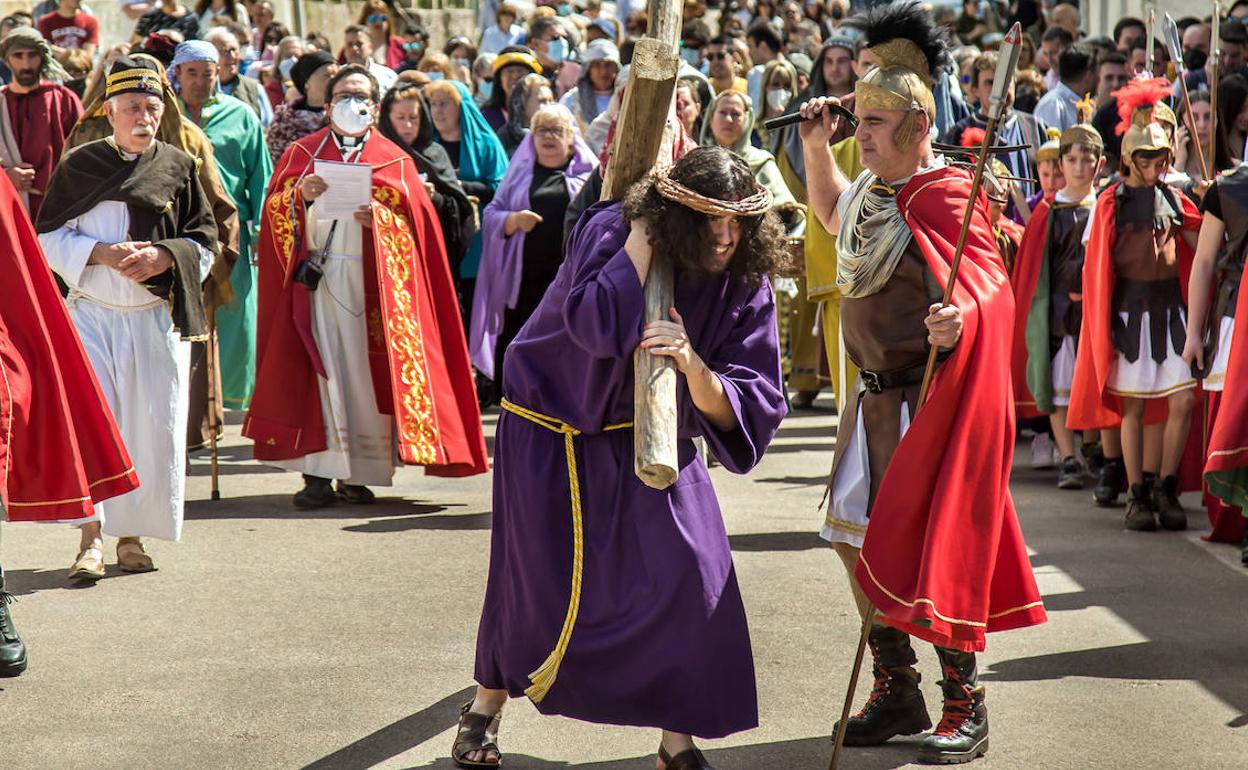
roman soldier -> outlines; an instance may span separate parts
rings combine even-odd
[[[1160,100],[1169,94],[1170,85],[1162,79],[1134,81],[1115,93],[1121,119],[1123,179],[1100,193],[1090,227],[1083,273],[1084,310],[1068,417],[1068,427],[1076,430],[1121,427],[1122,456],[1131,493],[1125,523],[1128,530],[1186,529],[1186,515],[1179,502],[1179,467],[1186,445],[1197,384],[1181,354],[1186,335],[1186,303],[1184,297],[1200,215],[1189,198],[1163,180],[1173,156],[1170,133],[1161,121],[1174,125],[1173,113]],[[1145,468],[1145,458],[1156,457],[1154,441],[1161,443],[1161,465]],[[1163,429],[1153,427],[1165,414]]]
[[[929,136],[936,112],[931,80],[949,61],[941,35],[921,5],[907,1],[873,9],[859,23],[878,65],[855,85],[857,136],[865,170],[852,182],[842,173],[827,145],[840,122],[826,106],[838,102],[827,96],[804,105],[802,131],[812,213],[838,237],[836,259],[845,349],[862,373],[844,409],[829,489],[831,504],[823,532],[854,577],[853,587],[862,613],[880,613],[869,635],[876,682],[866,705],[847,725],[846,745],[873,745],[930,728],[910,636],[934,643],[943,671],[944,718],[919,749],[920,762],[967,762],[987,752],[988,724],[983,687],[978,683],[975,653],[985,649],[985,633],[1037,624],[1046,619],[1007,486],[1015,441],[1009,369],[995,363],[1010,356],[1014,303],[1007,272],[996,246],[985,199],[977,199],[950,305],[941,304],[971,191],[971,174],[934,154]],[[920,387],[931,345],[939,347],[939,369],[920,413]]]
[[[1188,288],[1189,322],[1184,356],[1210,395],[1207,416],[1210,438],[1208,459],[1204,470],[1209,489],[1206,506],[1212,527],[1208,540],[1241,544],[1243,563],[1248,567],[1248,551],[1242,505],[1248,500],[1243,483],[1236,478],[1245,462],[1237,448],[1243,446],[1245,377],[1229,377],[1246,354],[1236,352],[1234,328],[1248,243],[1248,165],[1240,165],[1219,175],[1204,195],[1201,208],[1204,215]]]

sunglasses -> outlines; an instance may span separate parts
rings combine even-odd
[[[374,14],[367,17],[366,22],[369,24],[375,24],[387,22],[388,18],[384,15],[380,14]]]
[[[405,51],[415,51],[423,49],[423,43],[418,41],[414,41],[402,44]]]
[[[565,128],[557,126],[549,126],[540,128],[534,130],[534,134],[538,136],[542,136],[554,138],[562,138],[565,134]]]

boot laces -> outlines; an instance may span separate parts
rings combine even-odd
[[[952,685],[956,686],[959,695],[965,697],[952,697],[948,694],[945,695],[942,719],[934,731],[936,735],[948,736],[954,734],[968,721],[974,718],[973,700],[970,688],[962,681],[956,668],[945,666],[944,671],[945,679],[942,685],[947,686]]]
[[[890,692],[889,683],[891,676],[890,670],[878,664],[873,666],[873,671],[875,678],[873,688],[865,704],[853,718],[858,719],[863,718],[874,708],[875,704],[887,696]]]

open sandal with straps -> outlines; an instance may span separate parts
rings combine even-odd
[[[674,756],[670,755],[660,743],[658,754],[659,758],[664,764],[665,770],[714,770],[713,766],[708,762],[700,750],[696,748],[690,748],[680,752]]]
[[[461,706],[458,727],[452,749],[452,758],[457,767],[464,768],[501,768],[503,758],[497,744],[497,736],[502,712],[492,715],[485,715],[471,712],[472,701]],[[470,760],[465,757],[475,752],[481,752],[487,758],[479,760]]]

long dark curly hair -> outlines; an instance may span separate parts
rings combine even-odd
[[[652,247],[669,258],[678,271],[705,272],[713,251],[709,216],[662,197],[656,189],[652,177],[634,184],[624,199],[623,214],[629,220],[642,219],[650,229]],[[756,180],[747,163],[734,153],[717,146],[697,148],[681,158],[669,172],[672,179],[702,195],[723,200],[739,200],[753,194],[756,189]],[[741,239],[727,269],[733,275],[757,287],[764,276],[778,274],[789,267],[784,228],[774,209],[760,216],[739,217],[742,228]]]

